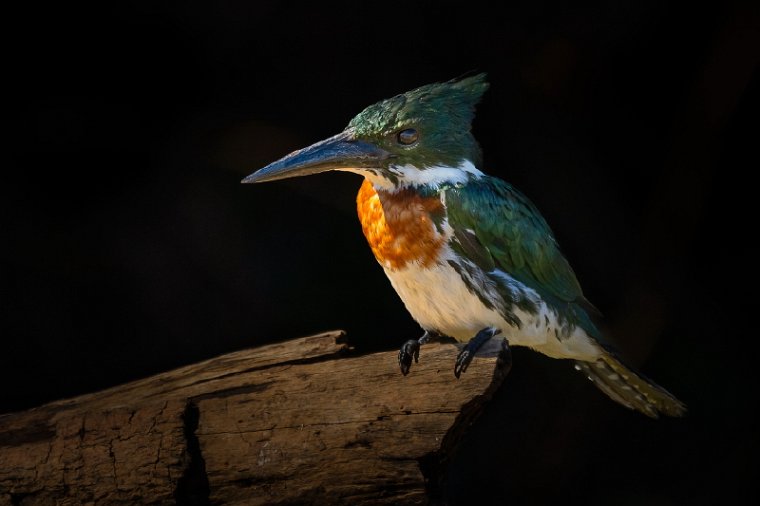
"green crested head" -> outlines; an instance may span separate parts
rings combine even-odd
[[[449,181],[460,181],[483,174],[476,169],[481,157],[479,145],[471,133],[471,126],[477,104],[488,87],[484,73],[472,76],[424,86],[371,105],[352,119],[344,131],[334,136],[292,153],[245,178],[244,183],[269,181],[335,170],[354,172],[364,175],[379,185],[390,186],[440,184]]]
[[[430,84],[379,102],[368,107],[351,120],[346,130],[353,130],[356,138],[376,144],[393,155],[393,165],[410,165],[422,169],[433,166],[457,167],[464,159],[476,165],[480,164],[480,147],[470,131],[477,104],[488,87],[485,74],[478,74],[467,78],[440,83]]]

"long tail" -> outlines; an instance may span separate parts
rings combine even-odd
[[[610,352],[606,351],[599,359],[594,362],[575,361],[576,369],[583,372],[595,385],[612,399],[626,407],[636,410],[652,418],[659,418],[659,413],[669,416],[679,417],[684,415],[686,411],[686,406],[674,396],[663,388],[626,365]]]

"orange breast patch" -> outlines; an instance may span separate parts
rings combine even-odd
[[[423,197],[413,190],[405,189],[395,192],[376,191],[371,183],[366,178],[357,195],[357,209],[363,232],[377,260],[384,266],[392,270],[402,269],[411,262],[415,262],[422,267],[428,267],[436,261],[446,239],[437,229],[434,220],[441,218],[444,212],[443,205],[438,197]]]

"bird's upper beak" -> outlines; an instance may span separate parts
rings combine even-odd
[[[307,147],[293,152],[244,178],[241,183],[257,183],[320,173],[331,170],[342,169],[380,168],[382,161],[390,157],[390,153],[368,142],[356,139],[351,129]]]

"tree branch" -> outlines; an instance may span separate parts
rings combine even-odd
[[[420,361],[406,378],[399,373],[395,351],[359,356],[352,354],[340,330],[229,354],[103,391],[52,403],[28,411],[0,416],[0,505],[65,504],[286,504],[309,503],[340,504],[422,504],[436,500],[446,463],[463,432],[501,381],[494,359],[476,359],[459,381],[453,377],[453,364],[458,350],[452,345],[433,343],[423,347]]]

